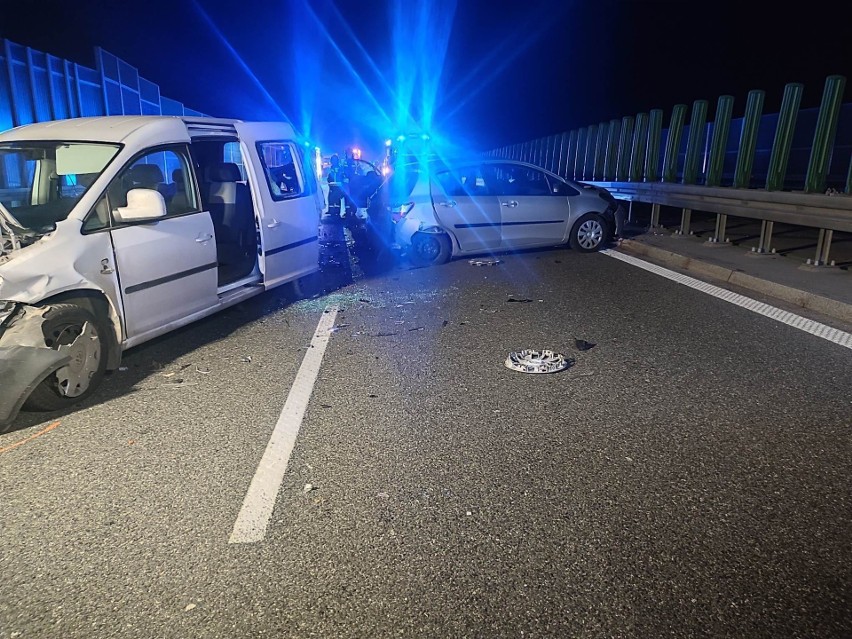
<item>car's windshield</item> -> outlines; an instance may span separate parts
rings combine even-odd
[[[45,231],[67,217],[78,201],[121,148],[117,145],[85,142],[38,141],[30,142],[0,143],[0,203],[7,214],[6,222],[34,232]]]

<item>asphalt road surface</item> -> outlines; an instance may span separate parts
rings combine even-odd
[[[0,437],[0,638],[455,637],[852,637],[852,440],[852,351],[608,257],[555,250],[504,256],[497,266],[471,266],[465,259],[432,269],[395,269],[311,300],[292,302],[275,291],[134,350],[91,400],[65,415],[22,413],[15,430]],[[323,313],[330,304],[340,307],[264,538],[256,543],[228,543],[241,506]],[[527,375],[503,367],[509,351],[550,348],[574,359],[571,369],[550,375]],[[596,345],[580,351],[577,338]]]

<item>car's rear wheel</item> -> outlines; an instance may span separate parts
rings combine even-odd
[[[435,265],[442,264],[448,261],[451,256],[451,243],[449,237],[443,233],[429,233],[419,232],[412,235],[411,246],[411,258],[414,263],[418,265]]]
[[[70,356],[70,362],[51,375],[35,388],[24,404],[25,409],[39,411],[60,410],[79,402],[93,393],[103,379],[107,361],[105,324],[89,311],[74,304],[53,304],[45,315],[42,329],[46,346]]]
[[[572,228],[569,240],[571,248],[580,252],[592,252],[600,250],[604,246],[608,231],[608,226],[604,218],[595,213],[590,213],[583,216],[576,222]]]

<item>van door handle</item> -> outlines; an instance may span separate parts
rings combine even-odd
[[[457,205],[456,201],[452,200],[451,200],[446,201],[437,203],[441,206],[451,208],[451,207],[455,207]]]
[[[502,206],[512,208],[514,208],[518,206],[518,202],[516,201],[511,201],[507,202],[501,202]]]
[[[267,224],[268,229],[269,228],[275,228],[281,225],[281,224],[278,220],[273,218],[269,224]]]
[[[213,235],[208,234],[206,235],[197,237],[195,240],[198,243],[204,243],[209,241],[213,239]]]

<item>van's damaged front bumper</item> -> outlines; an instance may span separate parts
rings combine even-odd
[[[70,362],[70,355],[48,348],[45,344],[42,328],[45,313],[49,307],[43,308],[21,305],[10,306],[0,301],[0,308],[3,312],[0,323],[0,428],[7,426],[17,415],[21,407],[34,389],[49,376]]]

